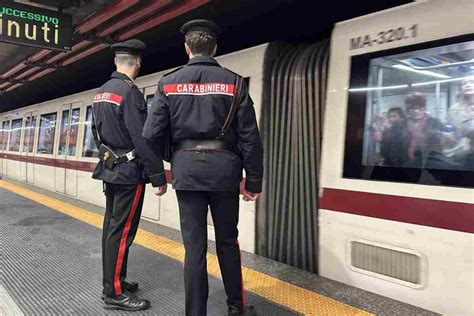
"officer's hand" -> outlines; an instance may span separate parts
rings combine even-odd
[[[253,193],[249,191],[245,190],[244,191],[243,196],[243,200],[246,201],[256,201],[258,198],[260,194],[258,193]]]
[[[164,185],[159,187],[158,186],[157,192],[156,190],[155,195],[160,196],[164,195],[167,191],[167,184]]]

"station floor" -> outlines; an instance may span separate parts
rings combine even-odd
[[[119,315],[131,313],[105,310],[100,299],[101,289],[101,231],[103,208],[10,180],[2,179],[0,183],[0,315]],[[429,311],[349,286],[252,254],[243,252],[243,275],[248,303],[254,305],[259,315],[405,315],[438,315]],[[153,305],[146,311],[132,313],[138,315],[184,315],[184,295],[182,266],[184,251],[178,231],[142,220],[135,242],[130,251],[128,274],[127,279],[140,283],[139,295],[150,300]],[[209,242],[210,246],[208,257],[209,285],[208,315],[226,315],[226,298],[219,271],[213,242]]]

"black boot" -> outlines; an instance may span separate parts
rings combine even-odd
[[[235,315],[252,316],[257,315],[255,310],[254,307],[255,306],[249,305],[242,309],[234,306],[229,306],[228,309],[228,316]]]
[[[125,292],[120,295],[115,297],[111,297],[105,296],[104,300],[104,304],[105,304],[104,308],[109,309],[114,309],[130,311],[136,311],[148,309],[150,306],[150,301],[148,300],[139,298],[133,294],[128,292]]]

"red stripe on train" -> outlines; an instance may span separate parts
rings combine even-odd
[[[371,217],[414,224],[465,232],[474,233],[474,204],[418,198],[363,192],[328,188],[324,188],[323,193],[319,206],[322,209],[347,213]]]
[[[37,164],[48,166],[68,169],[81,171],[88,172],[94,172],[97,163],[81,161],[73,160],[69,160],[50,158],[38,157],[26,156],[22,156],[15,154],[3,154],[3,158],[11,160],[19,161]],[[172,175],[170,170],[165,170],[165,174],[167,183],[172,183]],[[245,185],[245,178],[240,185],[240,193],[243,194]]]
[[[372,193],[328,188],[324,188],[323,195],[319,202],[319,207],[323,209],[383,219],[465,232],[474,233],[474,205],[468,203],[452,202]],[[22,161],[55,167],[61,164],[64,168],[90,172],[94,170],[96,163],[77,161],[66,161],[59,159],[14,155],[16,154],[3,154],[4,158],[13,160]],[[171,184],[171,170],[165,170],[167,182]],[[243,194],[245,179],[241,182],[240,190]]]
[[[93,172],[95,168],[97,163],[91,162],[72,160],[59,159],[51,158],[39,157],[27,156],[23,156],[15,154],[3,154],[3,158],[18,161],[31,163],[49,166],[69,169],[82,171],[89,172]]]

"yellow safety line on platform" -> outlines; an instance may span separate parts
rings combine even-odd
[[[273,277],[243,266],[243,276],[245,289],[269,300],[275,303],[286,307],[296,312],[308,315],[324,315],[351,316],[374,315],[370,313],[300,287],[296,286]],[[5,181],[0,179],[0,187],[34,201],[91,225],[102,228],[103,216],[62,201],[53,198]],[[184,246],[180,243],[141,229],[139,229],[135,241],[135,243],[179,261],[184,262]],[[220,277],[220,271],[217,256],[212,254],[207,254],[208,272],[215,276]]]

